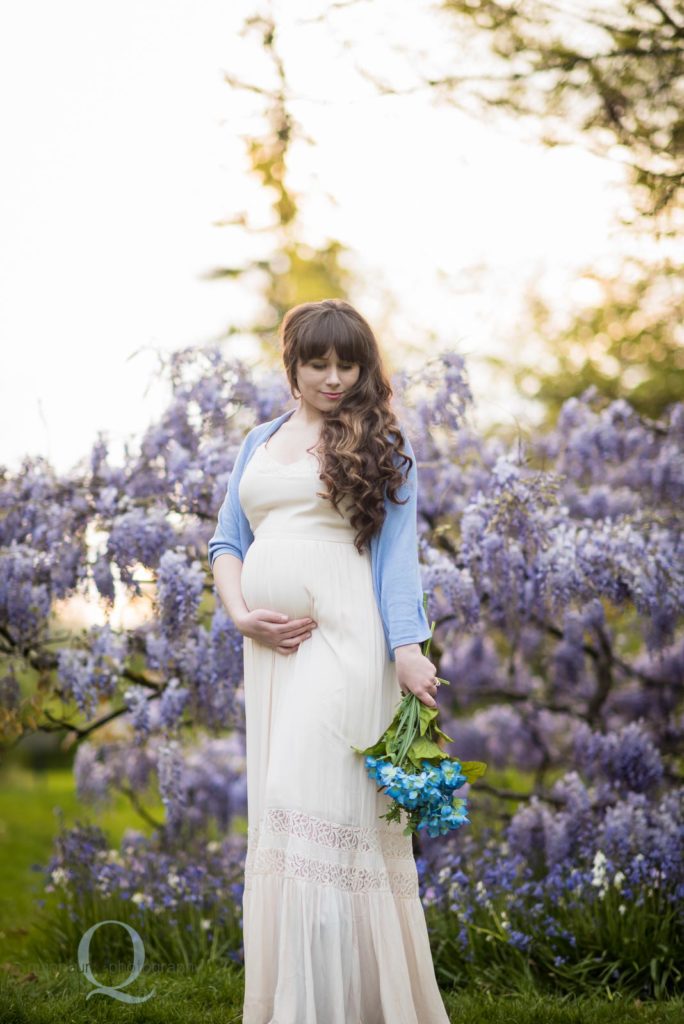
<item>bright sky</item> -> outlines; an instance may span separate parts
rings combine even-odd
[[[152,379],[158,362],[152,348],[167,350],[219,337],[231,322],[246,324],[260,303],[248,286],[202,281],[203,272],[267,253],[266,242],[215,224],[248,209],[254,225],[268,222],[268,199],[247,175],[244,136],[261,131],[258,97],[234,91],[223,80],[224,72],[266,84],[272,81],[256,35],[239,35],[246,15],[270,9],[244,0],[120,0],[115,6],[86,0],[23,0],[0,13],[0,89],[6,100],[0,113],[4,155],[0,171],[0,329],[4,354],[0,398],[0,462],[15,470],[24,454],[44,454],[62,472],[86,454],[99,429],[109,433],[116,453],[125,437],[137,437],[163,408],[165,393]],[[619,170],[576,148],[544,149],[523,140],[521,127],[495,128],[434,100],[432,92],[396,97],[379,97],[355,69],[358,65],[398,85],[414,85],[410,58],[392,52],[392,43],[431,54],[432,65],[465,66],[459,39],[426,0],[418,0],[396,17],[396,0],[371,0],[336,10],[326,1],[282,0],[273,4],[285,68],[294,93],[291,112],[313,142],[297,142],[290,153],[290,183],[301,195],[303,238],[316,244],[334,236],[348,246],[361,283],[352,299],[392,350],[435,332],[435,345],[477,355],[506,352],[528,283],[535,282],[560,304],[579,294],[569,278],[617,249],[613,217],[624,196],[610,184],[621,179]],[[473,363],[473,378],[483,418],[505,420],[524,411],[524,403]],[[388,319],[388,295],[398,310]],[[324,11],[323,21],[303,23]]]

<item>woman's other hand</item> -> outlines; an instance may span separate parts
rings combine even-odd
[[[303,641],[312,635],[312,631],[318,624],[310,617],[291,619],[286,615],[269,609],[253,609],[240,617],[235,624],[242,635],[271,648],[282,654],[290,654],[295,652]]]
[[[394,649],[398,683],[403,693],[411,692],[429,707],[437,709],[438,705],[434,698],[438,687],[436,669],[432,663],[421,651],[421,645],[416,643],[400,646]]]

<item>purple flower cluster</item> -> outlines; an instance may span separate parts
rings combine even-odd
[[[173,730],[179,725],[185,708],[190,696],[189,690],[182,686],[179,678],[173,677],[169,681],[160,698],[159,713],[159,723],[166,730]]]
[[[93,580],[101,597],[111,606],[115,598],[115,583],[110,560],[105,555],[101,553],[97,557],[92,567],[92,572]]]
[[[553,809],[536,797],[521,805],[502,833],[484,826],[479,835],[422,839],[417,864],[423,905],[443,915],[443,927],[449,930],[466,961],[471,960],[483,929],[498,935],[498,941],[525,952],[534,947],[535,959],[562,957],[573,962],[589,954],[597,941],[609,942],[617,934],[616,958],[627,948],[628,922],[620,933],[622,916],[637,924],[640,935],[659,934],[663,942],[662,917],[671,915],[673,943],[677,927],[681,930],[681,908],[684,897],[684,805],[681,796],[671,791],[654,803],[642,793],[630,792],[606,806],[605,795],[587,788],[576,772],[570,772],[554,785],[551,795],[557,806]],[[603,938],[595,933],[604,926]],[[454,921],[461,926],[452,932]]]
[[[466,798],[456,798],[455,791],[467,782],[466,776],[461,773],[459,761],[444,758],[435,766],[427,760],[422,761],[423,771],[419,773],[406,772],[401,766],[392,764],[389,760],[367,755],[364,760],[369,778],[377,782],[396,803],[410,812],[410,816],[416,823],[416,830],[426,829],[430,836],[443,835],[469,821]]]
[[[142,592],[132,573],[136,563],[152,567],[157,567],[163,555],[175,543],[175,534],[164,509],[133,508],[116,516],[112,522],[107,545],[107,556],[118,568],[122,582],[131,587],[139,596]]]
[[[242,681],[242,637],[221,603],[217,601],[208,630],[204,625],[196,625],[189,635],[171,637],[160,629],[157,622],[149,622],[141,629],[148,666],[152,669],[179,681],[177,690],[173,685],[162,698],[162,723],[173,725],[174,715],[180,714],[181,702],[196,724],[212,729],[244,728],[244,718],[238,692]]]
[[[64,698],[72,697],[83,714],[92,717],[100,699],[112,697],[116,690],[128,649],[129,638],[127,634],[118,634],[107,624],[90,628],[87,639],[90,645],[84,649],[61,647],[57,653],[57,674]]]
[[[123,698],[129,713],[130,720],[134,728],[137,742],[142,742],[150,735],[150,708],[151,698],[149,692],[144,686],[133,684],[124,691]]]
[[[109,803],[117,788],[130,788],[142,800],[157,773],[167,808],[166,839],[182,842],[189,836],[205,833],[212,827],[228,830],[236,818],[246,817],[247,805],[244,734],[235,731],[228,736],[210,739],[204,738],[194,747],[182,750],[178,743],[168,745],[160,735],[154,734],[143,744],[131,746],[123,743],[97,743],[93,740],[79,744],[74,763],[74,772],[79,800],[101,806]],[[151,723],[154,727],[159,712],[157,702],[149,704]]]
[[[70,910],[70,917],[82,929],[84,922],[92,919],[94,902],[101,901],[104,909],[109,901],[119,899],[128,903],[131,917],[141,922],[158,920],[162,928],[175,925],[183,915],[193,912],[210,921],[212,929],[225,928],[233,939],[232,959],[242,962],[243,953],[240,937],[246,837],[242,834],[232,834],[219,841],[196,836],[171,848],[162,833],[155,831],[148,837],[131,828],[125,831],[119,848],[111,848],[104,832],[98,826],[77,824],[69,829],[62,828],[56,837],[54,854],[46,866],[35,864],[32,870],[42,872],[45,881],[44,892],[62,896]],[[205,933],[195,924],[188,939],[197,942]]]
[[[186,555],[179,551],[167,550],[160,558],[157,577],[157,597],[161,627],[165,634],[171,638],[176,639],[188,634],[194,626],[203,590],[205,577],[200,562],[196,560],[188,565]]]
[[[443,350],[433,358],[424,362],[420,368],[411,374],[411,383],[427,397],[417,397],[412,413],[415,419],[428,423],[432,427],[443,426],[454,432],[462,426],[467,409],[472,405],[473,395],[468,378],[465,360],[462,354],[453,351]],[[397,391],[402,392],[409,382],[408,374],[404,371],[397,374]],[[420,430],[415,430],[416,438],[423,436]]]
[[[209,821],[214,821],[221,832],[225,832],[237,817],[247,817],[247,790],[245,740],[244,734],[235,731],[228,736],[206,740],[186,754],[184,759],[182,784],[185,795],[186,810],[185,821],[189,829],[196,833],[204,829]]]
[[[31,643],[46,625],[54,596],[48,583],[47,558],[43,555],[37,555],[31,548],[12,541],[8,548],[0,552],[0,621],[11,639],[20,647]]]
[[[423,541],[421,545],[424,561],[421,574],[423,586],[426,592],[439,591],[441,599],[454,610],[454,628],[475,626],[479,620],[482,612],[480,598],[475,587],[472,575],[468,568],[458,568],[445,554],[434,549]]]
[[[641,793],[650,793],[659,786],[663,779],[664,769],[661,755],[648,733],[644,722],[641,718],[607,734],[592,731],[586,723],[578,723],[574,736],[574,755],[578,766],[589,780],[598,780],[602,777],[618,791],[631,791]]]
[[[172,832],[179,829],[183,820],[186,803],[186,794],[182,783],[183,777],[183,759],[181,747],[179,741],[175,740],[162,743],[158,749],[157,765],[160,795],[166,812],[166,826],[168,831]]]

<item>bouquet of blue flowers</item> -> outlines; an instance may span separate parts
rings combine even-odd
[[[467,800],[456,795],[457,789],[483,775],[487,766],[485,762],[474,761],[464,762],[449,757],[439,746],[439,739],[454,742],[437,725],[438,709],[429,707],[410,691],[402,697],[391,723],[378,741],[364,750],[351,748],[364,757],[367,773],[394,800],[388,812],[380,817],[400,822],[402,809],[408,818],[404,835],[426,828],[429,836],[443,835],[471,820],[467,816]],[[422,653],[428,655],[435,623],[431,623],[431,636],[423,642]],[[450,685],[448,680],[438,677],[438,684]],[[423,606],[427,612],[427,595],[423,593]]]

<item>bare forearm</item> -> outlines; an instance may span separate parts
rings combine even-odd
[[[236,626],[249,610],[246,605],[242,594],[241,585],[242,561],[232,554],[225,552],[216,556],[213,566],[213,576],[219,596],[228,614]]]
[[[403,658],[416,652],[421,653],[421,644],[417,643],[411,643],[409,644],[401,645],[394,648],[393,649],[396,661],[399,661]]]

